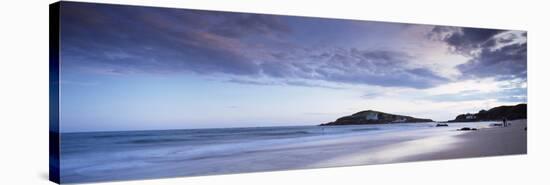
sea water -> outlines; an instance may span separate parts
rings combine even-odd
[[[463,127],[489,127],[492,122],[450,123],[448,127],[435,127],[436,123],[410,123],[338,126],[302,126],[199,129],[107,132],[61,133],[61,179],[62,183],[104,181],[218,174],[278,170],[301,169],[306,168],[385,163],[398,161],[399,156],[425,152],[429,149],[420,146],[427,146],[426,138],[441,138],[457,135],[456,129]],[[430,149],[442,148],[445,143],[442,139],[430,139],[434,144]],[[411,147],[414,151],[404,151],[403,143],[416,143]],[[400,146],[399,155],[395,155],[397,150],[387,149],[391,146]]]

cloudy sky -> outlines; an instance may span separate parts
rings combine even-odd
[[[66,132],[81,131],[261,126],[312,125],[328,122],[359,111],[370,109],[437,120],[451,120],[458,114],[477,111],[495,106],[527,102],[527,34],[523,31],[409,24],[236,13],[63,2],[61,8],[61,129]]]

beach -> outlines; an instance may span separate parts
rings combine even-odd
[[[61,145],[61,180],[66,183],[122,180],[222,174],[280,170],[286,170],[393,163],[430,160],[522,154],[526,154],[526,120],[516,120],[508,127],[490,126],[496,122],[449,123],[448,127],[436,127],[436,122],[365,125],[335,126],[313,126],[241,128],[151,131],[79,133],[62,134]],[[463,127],[477,128],[477,131],[456,131]]]
[[[482,157],[489,156],[508,155],[527,154],[527,129],[527,120],[523,119],[524,120],[518,120],[508,121],[511,125],[507,127],[497,127],[468,132],[458,136],[458,142],[452,147],[443,151],[433,152],[415,156],[411,156],[407,161],[443,159],[448,159],[470,157]]]

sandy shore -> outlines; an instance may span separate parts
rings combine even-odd
[[[310,165],[308,167],[348,166],[368,164],[381,164],[420,161],[450,159],[510,155],[527,154],[527,131],[523,129],[526,127],[526,120],[515,120],[510,122],[512,126],[504,127],[483,127],[476,131],[460,131],[444,129],[440,131],[444,135],[437,135],[419,139],[404,141],[391,142],[380,147],[369,147],[364,150],[358,150],[354,149],[350,150],[347,155],[340,155],[317,162]],[[449,125],[454,127],[456,125]]]
[[[454,146],[443,150],[408,157],[402,161],[432,160],[443,159],[463,158],[468,157],[482,157],[491,156],[508,155],[527,154],[527,132],[525,129],[527,125],[527,120],[515,120],[510,121],[511,125],[507,127],[500,127],[486,128],[475,131],[460,131],[466,133],[455,136],[458,140],[452,145]]]
[[[395,163],[459,158],[527,154],[527,141],[526,120],[515,120],[510,127],[493,127],[489,125],[495,122],[450,123],[448,127],[435,127],[435,123],[410,124],[370,125],[359,127],[355,126],[321,127],[307,127],[305,131],[319,131],[322,127],[323,132],[334,132],[334,134],[320,134],[304,137],[288,137],[284,135],[269,139],[254,139],[246,138],[232,142],[215,140],[209,144],[186,145],[185,141],[172,142],[157,144],[143,143],[142,136],[129,137],[122,135],[112,142],[112,137],[97,139],[101,134],[92,136],[93,140],[85,136],[83,141],[94,141],[81,147],[67,148],[62,162],[62,182],[87,182],[152,178],[205,175],[314,168]],[[165,140],[174,141],[174,135],[161,134],[154,136]],[[456,131],[463,127],[476,127],[478,131]],[[75,153],[74,150],[83,148],[85,152]],[[285,132],[296,133],[292,129],[288,131],[283,128]],[[125,144],[137,140],[138,144]]]

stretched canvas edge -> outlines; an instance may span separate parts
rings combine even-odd
[[[49,180],[56,183],[60,183],[60,146],[59,139],[60,141],[59,122],[59,75],[59,50],[60,20],[59,22],[60,14],[60,1],[49,5]]]

